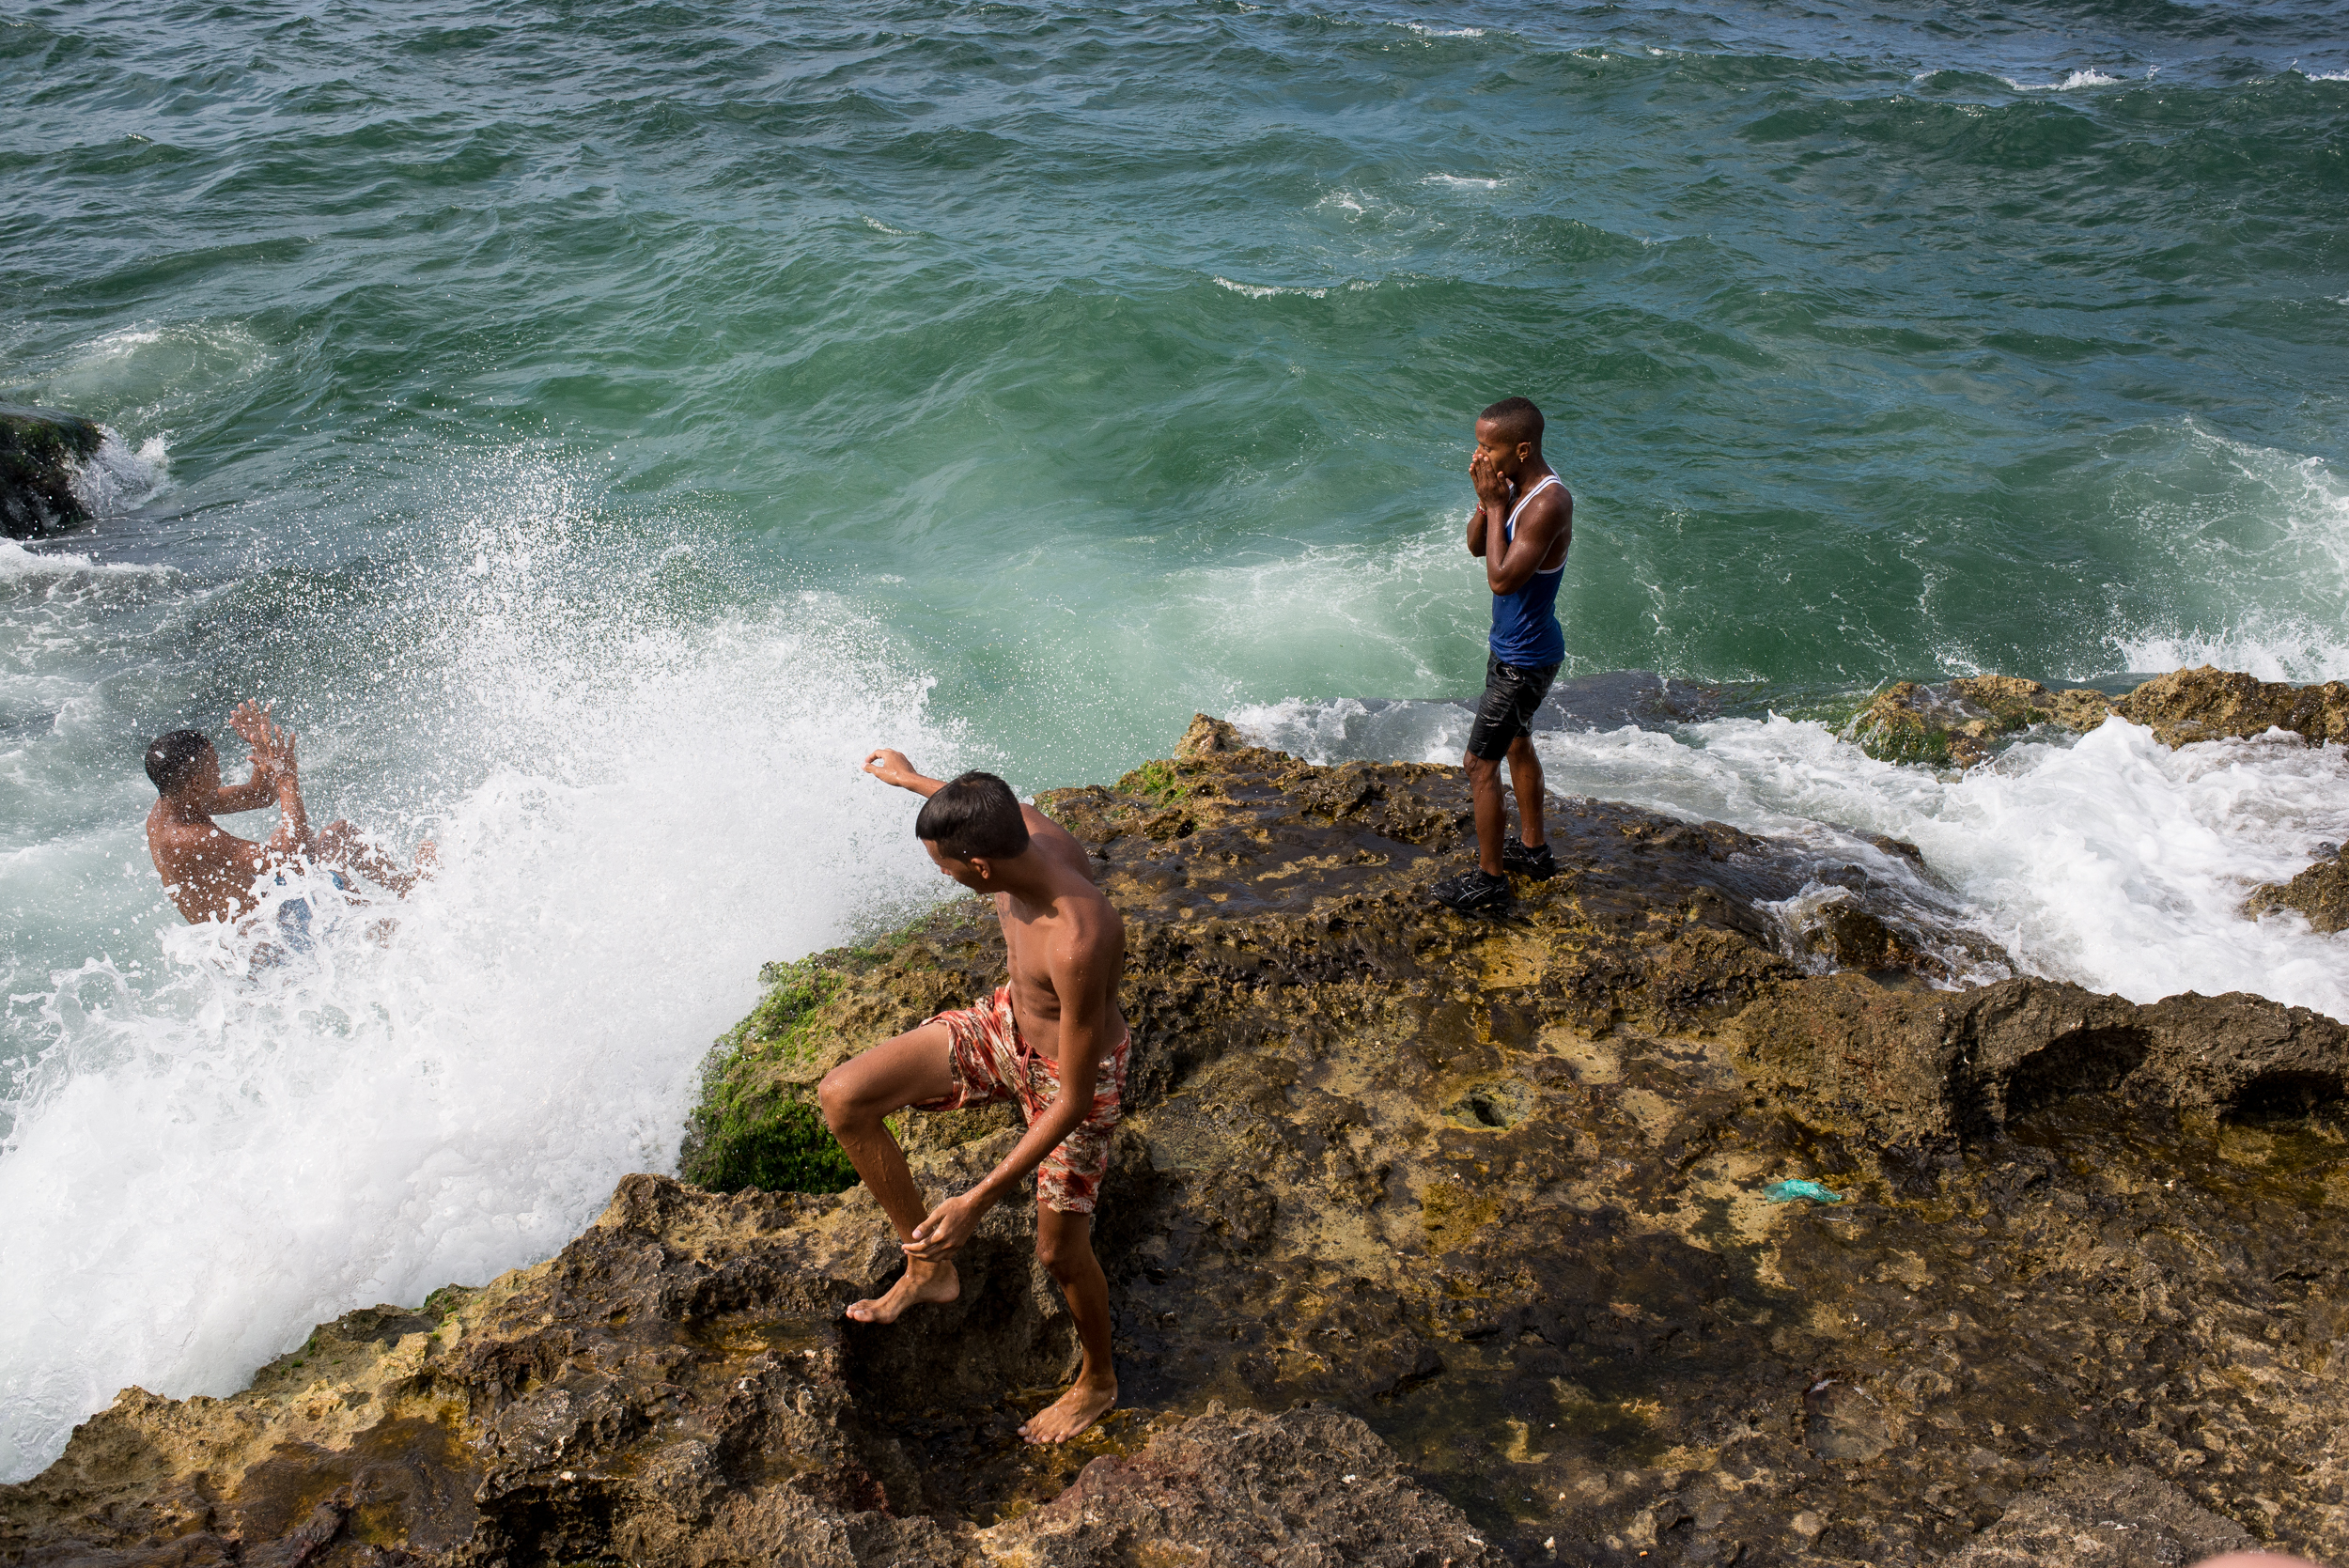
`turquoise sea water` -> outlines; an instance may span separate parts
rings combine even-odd
[[[121,1383],[219,1392],[328,1312],[542,1256],[596,1208],[614,1174],[667,1160],[701,1046],[749,1001],[756,962],[838,939],[929,895],[902,810],[853,769],[871,743],[1002,769],[1024,789],[1106,778],[1166,749],[1194,708],[1234,713],[1302,750],[1346,748],[1345,698],[1465,694],[1482,670],[1482,576],[1458,547],[1472,411],[1506,393],[1540,401],[1579,515],[1563,596],[1570,667],[1758,682],[1784,711],[1890,679],[1981,669],[2083,679],[2208,659],[2278,678],[2349,677],[2349,26],[2333,5],[1703,6],[727,6],[18,5],[0,13],[0,397],[71,408],[117,430],[109,515],[79,536],[0,552],[0,885],[12,1087],[0,1198],[14,1220],[0,1294],[0,1474],[26,1474]],[[1556,743],[1561,784],[1786,831],[1863,825],[1916,836],[2021,966],[2132,992],[2250,985],[2340,1011],[2337,951],[2233,933],[2231,899],[2349,828],[2337,755],[2155,756],[2117,733],[1971,783],[1888,769],[1760,706],[1732,725]],[[301,729],[313,797],[402,845],[436,833],[453,864],[388,948],[358,942],[325,971],[259,984],[159,905],[138,833],[143,741],[257,691]]]

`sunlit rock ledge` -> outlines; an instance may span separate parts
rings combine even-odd
[[[2138,1004],[2023,976],[1956,989],[1981,961],[1935,925],[1913,853],[1890,839],[1835,853],[1583,799],[1553,810],[1559,873],[1498,921],[1451,916],[1424,890],[1466,851],[1467,787],[1457,769],[1420,764],[1310,767],[1201,718],[1172,759],[1040,802],[1087,843],[1129,926],[1130,1098],[1097,1230],[1112,1285],[1125,1408],[1066,1450],[1025,1450],[1012,1431],[1074,1364],[1068,1320],[1032,1258],[1033,1210],[1004,1204],[969,1248],[962,1299],[884,1329],[845,1325],[839,1308],[887,1279],[896,1251],[862,1190],[718,1191],[637,1175],[557,1258],[423,1303],[349,1313],[222,1401],[124,1393],[39,1479],[0,1491],[0,1562],[559,1563],[1849,1563],[2173,1561],[2255,1540],[2326,1559],[2349,1555],[2341,1405],[2349,1175],[2340,1121],[2349,1042],[2340,1022],[2245,994]],[[983,904],[962,901],[875,942],[771,970],[770,997],[717,1050],[683,1167],[712,1186],[837,1187],[842,1175],[806,1110],[828,1064],[995,982],[1003,946]],[[940,1192],[974,1180],[1016,1136],[999,1115],[908,1116],[919,1172]],[[1807,935],[1761,908],[1820,878],[1844,889],[1859,936]]]

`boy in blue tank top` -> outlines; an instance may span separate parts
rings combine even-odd
[[[1564,644],[1554,604],[1571,542],[1573,498],[1542,456],[1543,415],[1529,399],[1512,396],[1484,410],[1475,426],[1477,446],[1469,467],[1478,504],[1466,532],[1468,551],[1484,560],[1493,603],[1486,681],[1464,757],[1472,790],[1480,864],[1432,888],[1437,900],[1463,913],[1500,909],[1512,900],[1507,872],[1545,880],[1556,872],[1543,823],[1544,781],[1541,764],[1530,739],[1531,722],[1563,662]],[[1505,757],[1518,810],[1520,837],[1509,838],[1500,774]]]

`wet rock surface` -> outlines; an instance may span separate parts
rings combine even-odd
[[[2081,732],[2100,725],[2112,710],[2112,698],[2092,689],[2051,691],[2036,682],[1993,675],[1930,684],[1899,682],[1877,694],[1846,724],[1843,735],[1879,760],[1968,768],[1991,757],[2002,744],[2042,726]]]
[[[2263,681],[2244,673],[2221,671],[2208,665],[2175,671],[2145,683],[2113,705],[2130,722],[2149,726],[2163,743],[2174,747],[2208,739],[2252,737],[2276,727],[2300,734],[2309,743],[2349,742],[2349,684],[2334,682],[2300,687]]]
[[[2301,735],[2309,743],[2349,742],[2349,684],[2335,682],[2296,688],[2204,665],[2155,677],[2117,699],[2092,689],[2052,691],[2035,682],[2001,675],[1966,677],[1932,684],[1899,682],[1875,696],[1845,726],[1844,735],[1881,760],[1970,768],[2032,731],[2088,731],[2113,714],[2150,728],[2160,742],[2172,748],[2211,739],[2255,737],[2277,727]]]
[[[74,483],[80,465],[97,455],[104,432],[92,421],[48,410],[0,404],[0,535],[18,539],[40,537],[87,521],[88,510]]]
[[[1112,1284],[1124,1407],[1071,1446],[1030,1451],[1012,1433],[1074,1367],[1070,1324],[1033,1257],[1033,1208],[999,1207],[962,1255],[963,1297],[886,1327],[845,1325],[840,1306],[887,1282],[896,1252],[864,1193],[720,1195],[638,1176],[562,1255],[479,1288],[340,1319],[228,1401],[126,1395],[36,1482],[0,1490],[0,1561],[15,1562],[1342,1562],[1687,1563],[2151,1563],[2231,1532],[2325,1558],[2349,1554],[2341,1380],[2349,1374],[2349,1144],[2336,1117],[2344,1063],[2340,1024],[2251,998],[2180,998],[2148,1007],[2030,980],[1937,993],[1913,970],[1815,975],[1781,911],[1822,888],[1883,924],[1910,918],[1898,846],[1790,845],[1596,801],[1558,802],[1551,832],[1562,872],[1496,921],[1435,908],[1424,889],[1463,855],[1468,794],[1456,769],[1404,765],[1308,768],[1202,720],[1174,759],[1041,802],[1085,841],[1128,924],[1133,1076],[1097,1234]],[[739,1108],[795,1106],[830,1063],[994,985],[1003,961],[994,923],[975,900],[793,970],[806,999],[733,1042],[716,1071]],[[921,1179],[941,1193],[974,1181],[1017,1137],[999,1117],[911,1116]],[[1815,1180],[1842,1202],[1770,1202],[1767,1184]]]
[[[2330,934],[2349,927],[2349,860],[2337,849],[2283,884],[2268,884],[2255,891],[2244,905],[2244,912],[2253,917],[2284,909],[2296,910],[2308,919],[2315,931]]]

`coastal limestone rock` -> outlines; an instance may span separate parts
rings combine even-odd
[[[1366,1422],[1342,1412],[1310,1405],[1274,1416],[1211,1406],[1208,1412],[1156,1436],[1132,1459],[1094,1459],[1062,1497],[976,1536],[988,1560],[1052,1568],[1160,1561],[1202,1564],[1275,1562],[1299,1568],[1415,1568],[1439,1560],[1463,1568],[1502,1568],[1508,1560],[1455,1508],[1413,1482]]]
[[[2349,1029],[2319,1014],[2241,992],[2210,999],[2188,992],[2142,1005],[2061,983],[2022,977],[1959,993],[1893,992],[1854,976],[1834,976],[1767,994],[1739,1016],[1731,1031],[1757,1072],[1777,1084],[1902,1138],[1931,1146],[1994,1133],[2013,1118],[2077,1093],[2112,1094],[2176,1109],[2213,1111],[2301,1108],[2349,1094]]]
[[[1193,758],[1243,750],[1246,744],[1235,726],[1224,721],[1202,713],[1195,715],[1176,745],[1174,754],[1176,758]]]
[[[74,484],[81,465],[96,456],[103,441],[103,429],[91,421],[57,411],[0,404],[0,534],[18,539],[40,537],[86,521],[89,510]]]
[[[1878,694],[1847,723],[1843,735],[1879,760],[1969,768],[1990,756],[1999,742],[2039,724],[2084,732],[2101,723],[2111,709],[2111,698],[2087,688],[2054,691],[2035,682],[1996,675],[1960,678],[1933,685],[1901,681]]]
[[[2085,733],[2114,713],[2151,729],[2158,740],[2173,749],[2195,741],[2258,736],[2277,727],[2301,734],[2309,743],[2349,742],[2349,685],[2338,681],[2300,688],[2204,666],[2155,676],[2117,700],[2088,688],[2054,691],[2035,682],[2001,675],[1970,676],[1935,684],[1899,682],[1872,698],[1846,725],[1843,735],[1880,760],[1968,768],[1986,759],[2003,745],[2040,725]]]
[[[1172,1551],[1169,1560],[1476,1564],[1504,1562],[1457,1510],[1404,1475],[1393,1453],[1357,1418],[1324,1408],[1206,1413],[1148,1425],[1119,1417],[1141,1451],[1121,1461],[1102,1440],[1041,1457],[1077,1482],[1054,1503],[985,1529],[936,1511],[926,1470],[892,1431],[929,1402],[1059,1375],[1068,1347],[1050,1334],[1031,1269],[1032,1226],[1016,1208],[992,1216],[962,1263],[967,1293],[1003,1296],[1011,1312],[945,1309],[923,1347],[846,1326],[839,1308],[878,1284],[871,1204],[764,1194],[722,1199],[656,1176],[630,1176],[599,1221],[553,1260],[474,1291],[445,1291],[418,1312],[370,1308],[323,1327],[231,1399],[168,1402],[134,1389],[78,1429],[65,1457],[32,1483],[0,1489],[0,1561],[185,1564],[529,1563],[616,1559],[663,1568],[723,1561],[981,1568],[993,1563],[1110,1568]],[[858,1336],[899,1341],[900,1356],[860,1354]]]
[[[2338,1025],[2238,998],[2136,1006],[2041,986],[1928,994],[1799,972],[1764,904],[1845,871],[1889,920],[1884,866],[1822,864],[1818,850],[1592,800],[1556,804],[1558,878],[1522,885],[1513,917],[1471,920],[1430,907],[1425,886],[1464,853],[1467,789],[1457,769],[1412,765],[1316,767],[1248,746],[1166,761],[1043,802],[1086,844],[1128,923],[1134,1064],[1096,1237],[1111,1282],[1124,1408],[1067,1449],[1028,1450],[1013,1433],[1074,1362],[1067,1315],[1033,1260],[1033,1207],[1018,1199],[992,1212],[962,1256],[962,1297],[885,1327],[845,1324],[840,1305],[886,1282],[899,1254],[863,1191],[720,1195],[639,1175],[558,1258],[424,1305],[346,1316],[226,1401],[124,1395],[39,1479],[0,1491],[0,1566],[72,1561],[536,1568],[547,1562],[915,1564],[1349,1561],[1717,1565],[1924,1565],[2017,1537],[2070,1477],[2139,1468],[2267,1544],[2328,1560],[2349,1556],[2349,1434],[2338,1418],[2349,1312],[2349,1156],[2327,1106]],[[879,941],[793,966],[830,976],[819,1001],[774,1007],[721,1059],[714,1086],[786,1093],[834,1060],[994,981],[1003,946],[980,902],[959,901]],[[915,1114],[905,1123],[927,1190],[960,1190],[1003,1156],[1016,1131]],[[1763,1190],[1783,1177],[1821,1182],[1843,1202],[1771,1203]],[[2103,1565],[2095,1540],[2047,1540],[2045,1562]]]
[[[2176,671],[2142,684],[2113,706],[2127,720],[2150,727],[2159,740],[2173,748],[2200,740],[2257,736],[2277,727],[2301,734],[2310,745],[2332,741],[2349,743],[2349,685],[2338,681],[2302,687],[2262,681],[2245,673],[2221,671],[2208,665]]]
[[[2178,1487],[2141,1467],[2079,1470],[2048,1487],[2018,1499],[1997,1524],[1947,1561],[1947,1568],[2042,1568],[2057,1562],[2078,1568],[2180,1568],[2227,1552],[2253,1549],[2259,1545],[2240,1525],[2199,1506]]]
[[[2330,935],[2349,926],[2349,858],[2337,849],[2331,856],[2318,861],[2286,883],[2263,885],[2243,905],[2245,914],[2254,917],[2286,908],[2304,914],[2317,932]]]

